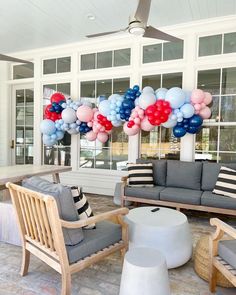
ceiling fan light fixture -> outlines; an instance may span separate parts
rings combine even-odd
[[[145,33],[145,29],[142,27],[132,27],[129,29],[129,33],[137,36],[141,36]]]

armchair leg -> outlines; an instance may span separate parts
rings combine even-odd
[[[62,288],[61,295],[71,295],[71,275],[68,270],[67,272],[62,272]]]
[[[30,258],[30,253],[23,245],[22,250],[22,262],[21,269],[20,273],[22,277],[23,276],[27,275],[29,266]]]
[[[209,285],[209,290],[214,293],[216,290],[217,274],[217,270],[213,264],[212,264],[210,272]]]

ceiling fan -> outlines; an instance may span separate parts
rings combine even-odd
[[[138,6],[134,16],[129,18],[129,26],[124,29],[113,31],[95,34],[85,36],[88,38],[92,38],[107,35],[116,33],[120,32],[124,32],[128,31],[131,34],[145,37],[175,42],[182,40],[178,38],[163,32],[159,30],[152,26],[148,26],[147,23],[149,15],[151,3],[151,0],[139,0]]]
[[[0,55],[0,61],[16,62],[23,63],[33,63],[30,61],[20,59],[5,55],[1,54]]]

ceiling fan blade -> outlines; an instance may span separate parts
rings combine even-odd
[[[3,61],[13,62],[26,63],[33,63],[30,61],[20,59],[5,55],[1,54],[0,55],[0,60]]]
[[[148,19],[150,10],[151,2],[151,0],[139,0],[138,6],[134,17],[137,20],[145,24],[147,24]]]
[[[126,27],[125,29],[113,31],[108,32],[100,33],[89,35],[86,36],[87,38],[91,38],[103,36],[116,33],[121,32],[123,32],[128,29]]]
[[[143,37],[153,38],[162,40],[169,41],[173,42],[182,41],[182,39],[178,38],[163,32],[151,26],[148,26],[146,29],[144,34]]]

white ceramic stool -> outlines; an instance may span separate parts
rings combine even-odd
[[[170,290],[167,267],[166,263],[165,258],[158,250],[152,248],[142,247],[138,247],[130,250],[126,253],[124,261],[119,295],[170,295]]]

